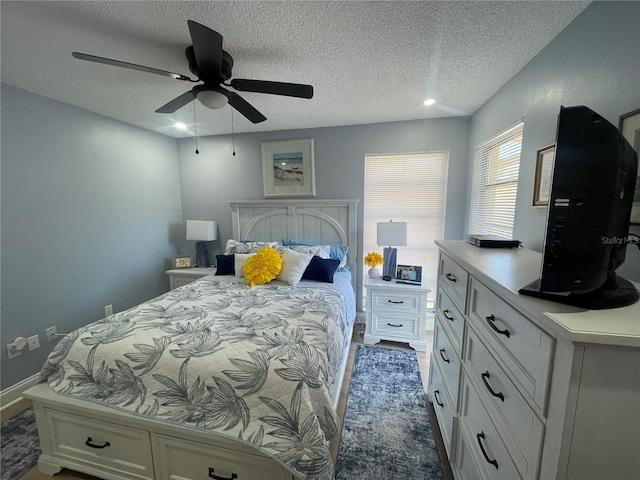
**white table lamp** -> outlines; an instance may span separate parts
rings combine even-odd
[[[199,267],[207,267],[210,265],[209,260],[208,247],[206,242],[216,240],[217,236],[216,221],[192,220],[187,220],[186,225],[186,240],[195,240],[196,254],[196,265]]]
[[[397,257],[397,248],[392,248],[396,246],[407,246],[407,222],[395,222],[394,221],[377,223],[377,246],[384,246],[383,253],[384,264],[383,265],[383,276],[391,277],[395,277],[396,273]]]

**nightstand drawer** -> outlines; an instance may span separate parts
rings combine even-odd
[[[373,291],[372,294],[372,305],[375,310],[393,313],[417,313],[421,310],[419,302],[420,298],[420,295],[408,293],[402,293]],[[424,305],[423,309],[427,307]]]
[[[482,339],[495,350],[496,356],[524,395],[532,399],[543,414],[546,404],[547,388],[554,343],[553,339],[531,321],[514,309],[481,283],[474,278],[471,282],[468,318]]]
[[[452,293],[451,297],[455,304],[463,314],[466,312],[466,301],[467,287],[469,279],[468,273],[461,267],[448,257],[441,253],[440,258],[439,276],[438,281],[439,285],[443,285]]]
[[[385,337],[400,337],[409,340],[418,338],[417,326],[419,322],[419,318],[416,316],[391,316],[383,312],[374,312],[372,315],[373,324],[372,325],[372,333],[382,335]]]

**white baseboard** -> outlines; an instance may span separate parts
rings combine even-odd
[[[38,383],[39,373],[32,376],[0,392],[0,410],[5,408],[18,401],[22,399],[22,393]]]

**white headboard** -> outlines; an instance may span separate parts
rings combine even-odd
[[[350,269],[354,286],[356,281],[357,239],[357,200],[326,200],[322,199],[300,200],[283,200],[229,201],[232,211],[233,238],[238,240],[279,241],[292,239],[345,245],[349,247]]]

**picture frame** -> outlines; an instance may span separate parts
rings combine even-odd
[[[553,168],[555,157],[555,143],[537,150],[536,159],[534,182],[532,207],[544,207],[548,206],[551,186]]]
[[[194,262],[193,255],[178,255],[173,257],[172,268],[177,269],[190,268],[194,268]]]
[[[264,197],[269,198],[292,197],[316,197],[314,142],[313,137],[303,139],[265,142],[261,143]]]
[[[400,283],[417,285],[421,285],[422,277],[422,266],[406,265],[397,265],[396,274],[396,283]]]
[[[639,108],[619,116],[619,129],[624,137],[635,150],[640,158],[640,108]],[[630,223],[636,225],[640,225],[640,168],[639,170],[635,185]]]

